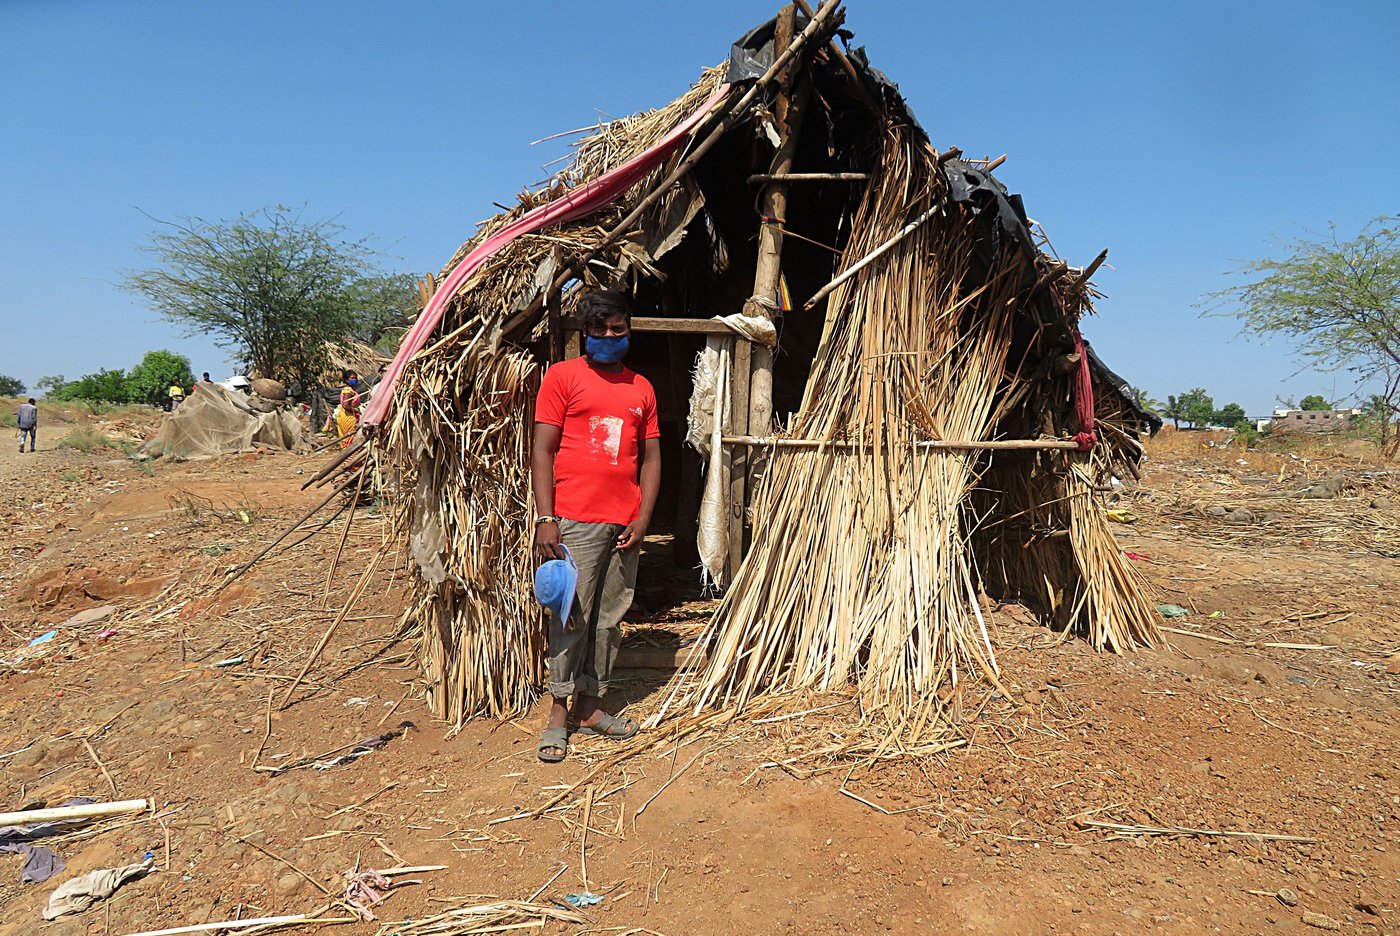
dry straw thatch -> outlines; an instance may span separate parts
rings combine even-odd
[[[450,721],[520,712],[537,697],[543,677],[543,627],[532,593],[529,446],[533,399],[542,369],[561,354],[560,322],[583,289],[606,287],[631,291],[644,315],[737,312],[751,291],[756,261],[744,258],[758,222],[749,174],[769,172],[771,127],[780,89],[806,84],[813,101],[797,149],[798,170],[866,177],[794,190],[786,228],[807,238],[783,246],[783,273],[801,301],[846,270],[860,267],[810,312],[786,316],[774,371],[775,396],[789,392],[796,411],[773,445],[753,444],[748,552],[706,632],[707,660],[672,683],[661,716],[739,710],[766,693],[853,687],[907,737],[944,725],[966,681],[1000,679],[982,608],[984,597],[1020,601],[1048,625],[1114,651],[1149,645],[1159,638],[1143,584],[1115,544],[1094,495],[1112,471],[1132,470],[1143,416],[1121,398],[1106,371],[1093,371],[1100,442],[1090,451],[1074,451],[1076,326],[1094,296],[1085,271],[1069,268],[1036,243],[1019,205],[983,167],[934,148],[894,90],[856,56],[848,59],[827,42],[839,21],[828,2],[807,25],[811,40],[782,79],[735,107],[752,82],[735,82],[724,99],[729,114],[700,122],[686,144],[616,201],[593,214],[513,241],[458,291],[435,335],[411,361],[395,388],[391,415],[369,447],[397,525],[418,568],[411,606],[431,708]],[[562,196],[646,150],[716,94],[727,74],[721,66],[663,109],[605,123],[578,144],[572,165],[483,226],[449,264],[530,209]],[[623,236],[608,242],[612,229],[713,135],[712,147]],[[1028,440],[1026,448],[933,447],[934,439],[963,443]],[[550,292],[569,268],[575,279],[558,295]],[[772,436],[772,426],[747,426],[751,436]]]

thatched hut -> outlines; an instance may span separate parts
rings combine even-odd
[[[1115,651],[1151,644],[1157,631],[1138,576],[1116,546],[1095,497],[1110,473],[1133,471],[1149,420],[1084,346],[1077,327],[1094,297],[1090,273],[1056,259],[1020,204],[991,174],[996,164],[935,148],[894,86],[857,51],[839,45],[837,0],[811,10],[801,2],[738,40],[729,59],[664,108],[604,123],[579,143],[571,165],[489,221],[453,257],[367,415],[369,448],[418,572],[407,619],[417,627],[431,707],[449,720],[519,711],[536,697],[543,681],[541,612],[532,600],[529,446],[533,399],[543,369],[578,352],[570,310],[586,289],[626,289],[637,313],[630,366],[649,377],[660,397],[665,469],[658,521],[696,550],[722,595],[704,640],[708,655],[673,686],[669,710],[738,705],[773,690],[856,686],[871,704],[933,718],[966,678],[998,680],[998,668],[980,609],[985,598],[1021,602],[1048,626]]]

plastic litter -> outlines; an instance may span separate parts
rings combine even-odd
[[[212,665],[217,668],[226,668],[241,665],[246,662],[245,658],[241,656],[237,656],[216,662]]]
[[[376,916],[370,908],[383,902],[394,883],[377,870],[368,869],[359,872],[347,871],[343,875],[346,882],[345,900],[365,922],[376,920]]]
[[[564,901],[573,907],[580,908],[592,906],[599,904],[605,899],[601,896],[590,892],[584,892],[579,894],[569,894],[564,897]]]
[[[58,632],[57,630],[52,630],[31,640],[28,644],[28,646],[34,646],[48,642],[57,636]]]
[[[1184,617],[1190,613],[1188,609],[1174,604],[1161,604],[1156,607],[1156,610],[1165,617],[1169,618]]]

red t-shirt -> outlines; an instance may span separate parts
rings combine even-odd
[[[640,505],[639,457],[643,441],[659,437],[655,391],[647,379],[624,367],[620,372],[611,373],[592,367],[584,356],[555,364],[546,371],[536,402],[536,422],[562,427],[562,437],[554,465],[556,514],[580,522],[627,524],[638,518]]]

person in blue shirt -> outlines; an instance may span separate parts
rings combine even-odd
[[[31,453],[35,451],[36,438],[38,422],[38,412],[35,398],[29,398],[26,403],[20,404],[17,414],[17,421],[20,432],[19,451],[23,454],[26,437],[28,439]]]

